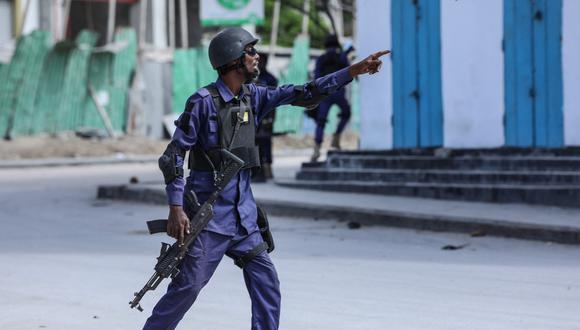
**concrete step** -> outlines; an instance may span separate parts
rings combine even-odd
[[[473,157],[488,156],[580,156],[580,147],[552,148],[531,148],[509,147],[503,147],[499,148],[482,148],[460,149],[438,148],[417,148],[378,150],[330,150],[327,155],[363,155],[386,156],[443,156],[448,157],[469,156]]]
[[[494,203],[520,203],[571,207],[580,208],[580,186],[572,185],[559,185],[555,186],[547,185],[496,184],[470,184],[448,183],[403,182],[335,181],[316,181],[280,180],[275,183],[285,187],[343,192],[352,192],[391,195],[469,201],[478,201]]]
[[[553,157],[549,156],[515,156],[451,157],[417,156],[387,156],[334,154],[329,156],[324,166],[329,168],[400,169],[429,169],[494,170],[504,170],[521,171],[525,170],[536,171],[577,171],[580,167],[580,157],[572,156]],[[313,167],[305,163],[302,168]]]
[[[376,195],[368,195],[357,193],[342,193],[295,189],[287,189],[278,185],[268,183],[253,185],[253,192],[258,204],[265,208],[269,215],[273,215],[321,219],[335,219],[341,221],[356,221],[363,225],[375,225],[424,230],[473,233],[504,237],[538,240],[569,244],[580,244],[580,209],[568,209],[553,207],[534,206],[518,204],[491,204],[476,202],[462,202]],[[157,184],[142,184],[98,186],[98,198],[136,201],[166,205],[167,201],[162,182]]]
[[[526,184],[571,185],[580,185],[580,171],[502,171],[492,170],[488,171],[478,170],[434,170],[428,169],[424,170],[410,169],[368,169],[320,167],[318,167],[304,167],[301,171],[297,173],[296,179],[300,181],[343,181],[380,182],[422,182],[445,183],[473,183],[480,184],[515,183],[526,185]]]
[[[301,164],[301,168],[321,168],[326,167],[326,162],[320,161],[316,161],[318,162],[305,162]]]

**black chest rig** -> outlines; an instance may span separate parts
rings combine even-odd
[[[228,102],[224,102],[217,89],[214,85],[209,85],[205,87],[209,92],[217,110],[218,138],[218,145],[209,147],[207,151],[198,143],[190,152],[189,161],[189,168],[194,170],[203,171],[216,171],[220,169],[222,164],[220,149],[226,149],[243,160],[245,163],[243,169],[246,169],[260,166],[259,150],[255,143],[256,126],[254,113],[251,106],[250,91],[246,84],[242,86],[245,95],[241,98],[235,98]]]

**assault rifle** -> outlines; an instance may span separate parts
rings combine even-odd
[[[193,207],[197,207],[197,211],[191,220],[190,231],[185,237],[181,246],[178,241],[171,245],[166,243],[162,243],[160,255],[157,259],[157,263],[154,268],[155,272],[142,289],[134,294],[135,298],[129,303],[131,308],[137,307],[138,311],[144,311],[139,303],[147,291],[156,289],[163,279],[169,277],[173,278],[179,274],[179,266],[186,254],[190,246],[213,217],[213,205],[221,192],[229,182],[240,170],[244,165],[244,161],[225,149],[222,149],[222,159],[225,164],[222,171],[215,176],[215,190],[203,205],[199,205],[195,196],[190,193],[186,197]],[[165,232],[167,227],[167,220],[154,220],[147,223],[150,233]]]

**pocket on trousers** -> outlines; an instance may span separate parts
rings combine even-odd
[[[201,236],[204,233],[200,233],[192,245],[193,246],[190,246],[188,250],[187,255],[195,258],[199,258],[205,254],[204,249],[203,240],[202,242]]]

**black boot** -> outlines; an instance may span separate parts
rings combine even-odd
[[[314,148],[313,153],[311,157],[311,162],[316,162],[320,156],[321,155],[320,152],[321,146],[320,144],[316,144]]]
[[[340,144],[340,134],[334,134],[331,141],[331,147],[339,150],[341,149]]]

